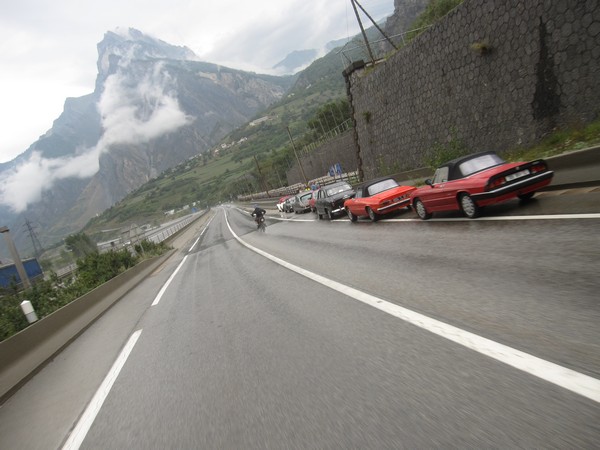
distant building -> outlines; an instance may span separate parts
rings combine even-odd
[[[21,288],[22,282],[14,263],[0,266],[0,287],[5,288],[10,287],[11,283],[14,283]],[[31,283],[43,278],[43,271],[36,258],[33,258],[22,261],[25,271]]]

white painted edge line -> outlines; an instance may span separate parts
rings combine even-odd
[[[160,301],[164,293],[174,278],[185,262],[188,256],[189,255],[186,255],[175,270],[171,275],[167,281],[163,286],[159,292],[151,305],[152,306],[153,306],[157,305]]]
[[[381,219],[380,222],[469,222],[492,221],[506,221],[529,220],[554,220],[577,219],[600,219],[600,213],[584,213],[580,214],[567,214],[545,215],[513,216],[500,216],[480,217],[475,219],[463,218],[435,218],[424,221],[418,218],[408,219]]]
[[[371,295],[329,279],[290,263],[253,246],[247,243],[237,236],[230,226],[225,212],[226,224],[234,237],[240,244],[282,266],[314,281],[389,314],[402,320],[492,358],[539,378],[581,395],[596,402],[600,402],[600,380],[561,366],[445,323]]]
[[[205,233],[213,219],[214,219],[215,215],[213,215],[209,221],[207,223],[203,229],[199,236],[194,243],[190,248],[188,251],[188,252],[192,252],[192,251],[196,245],[199,241],[203,234]]]
[[[272,216],[266,216],[270,219],[279,221],[298,222],[314,222],[317,220],[315,219],[309,219],[289,218],[284,218]]]
[[[92,399],[88,405],[62,448],[64,450],[74,450],[79,449],[110,391],[120,372],[134,347],[142,332],[142,328],[134,332],[131,336]]]
[[[291,218],[286,218],[278,217],[271,215],[264,215],[270,219],[274,220],[283,221],[305,222],[313,222],[317,220],[315,219],[301,219],[293,217]],[[248,215],[251,215],[251,213],[238,207],[234,208],[241,212]]]

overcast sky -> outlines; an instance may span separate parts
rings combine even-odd
[[[3,133],[0,142],[0,162],[8,161],[24,151],[52,126],[52,122],[61,114],[65,98],[81,96],[93,92],[96,73],[97,46],[106,31],[131,27],[175,45],[187,46],[203,60],[239,69],[267,73],[291,51],[321,47],[329,41],[354,36],[359,30],[350,0],[106,0],[102,1],[80,0],[0,0],[0,122]],[[359,0],[361,4],[376,21],[393,13],[393,0]]]

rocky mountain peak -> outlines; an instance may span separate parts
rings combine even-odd
[[[197,57],[192,50],[184,46],[176,46],[145,34],[133,28],[129,28],[106,32],[102,41],[97,44],[98,56],[97,66],[98,70],[97,87],[111,74],[115,72],[119,64],[127,64],[132,60],[145,61],[165,59],[165,60],[198,61]]]

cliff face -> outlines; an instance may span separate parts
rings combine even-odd
[[[15,231],[17,240],[25,217],[39,225],[38,231],[43,244],[58,239],[81,228],[90,218],[101,212],[150,179],[185,160],[209,149],[231,131],[249,120],[259,111],[281,98],[291,83],[291,79],[248,73],[198,61],[192,51],[184,47],[176,47],[132,29],[120,34],[109,32],[98,45],[98,73],[94,92],[83,97],[67,99],[63,111],[50,130],[15,160],[0,167],[0,221]]]

